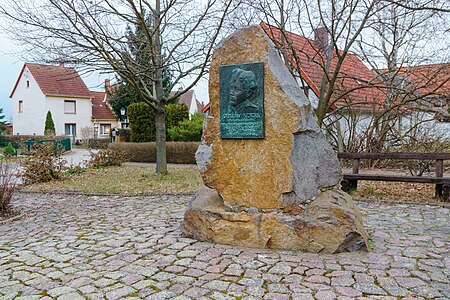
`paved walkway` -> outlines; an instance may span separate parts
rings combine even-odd
[[[365,223],[375,243],[372,253],[349,253],[334,255],[323,255],[241,248],[199,242],[181,237],[180,230],[184,210],[190,196],[136,197],[127,198],[61,195],[18,194],[13,202],[27,214],[24,219],[0,225],[0,299],[126,299],[169,299],[173,300],[192,299],[200,300],[209,299],[321,299],[450,299],[450,213],[449,209],[437,206],[392,205],[360,203],[365,219]]]
[[[90,159],[90,150],[86,149],[78,148],[72,148],[72,150],[62,156],[67,162],[67,166],[74,165],[80,165],[85,166],[86,164]],[[98,150],[93,150],[94,152]]]

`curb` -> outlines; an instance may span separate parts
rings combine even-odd
[[[127,197],[152,196],[192,196],[196,193],[129,193],[125,194],[103,193],[91,193],[87,192],[67,191],[48,191],[26,190],[17,190],[16,193],[29,194],[39,194],[62,195],[74,195],[91,196],[95,196],[110,197],[114,196]]]

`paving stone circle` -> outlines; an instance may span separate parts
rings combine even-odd
[[[191,196],[149,196],[135,197],[33,194],[17,193],[12,203],[27,215],[22,219],[0,225],[0,299],[70,299],[169,299],[174,300],[239,299],[243,300],[266,299],[450,299],[450,211],[448,207],[425,205],[358,203],[364,216],[365,224],[373,240],[374,248],[370,253],[312,254],[216,245],[185,238],[181,235],[182,216]]]

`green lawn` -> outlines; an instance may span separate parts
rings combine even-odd
[[[56,191],[71,191],[93,193],[135,194],[144,193],[191,193],[196,192],[202,183],[202,181],[198,170],[194,168],[169,168],[169,174],[165,176],[156,176],[154,167],[124,166],[119,167],[110,167],[98,169],[87,169],[86,172],[74,175],[62,180],[24,186],[23,190]]]

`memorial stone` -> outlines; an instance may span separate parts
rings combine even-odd
[[[241,246],[283,249],[330,253],[367,249],[367,237],[358,208],[350,197],[339,189],[341,178],[340,165],[334,152],[319,128],[308,100],[286,67],[275,47],[260,26],[251,26],[238,31],[226,39],[215,49],[211,65],[209,87],[211,104],[210,111],[205,120],[203,138],[195,157],[205,185],[192,200],[185,215],[183,229],[185,235],[204,241]]]

